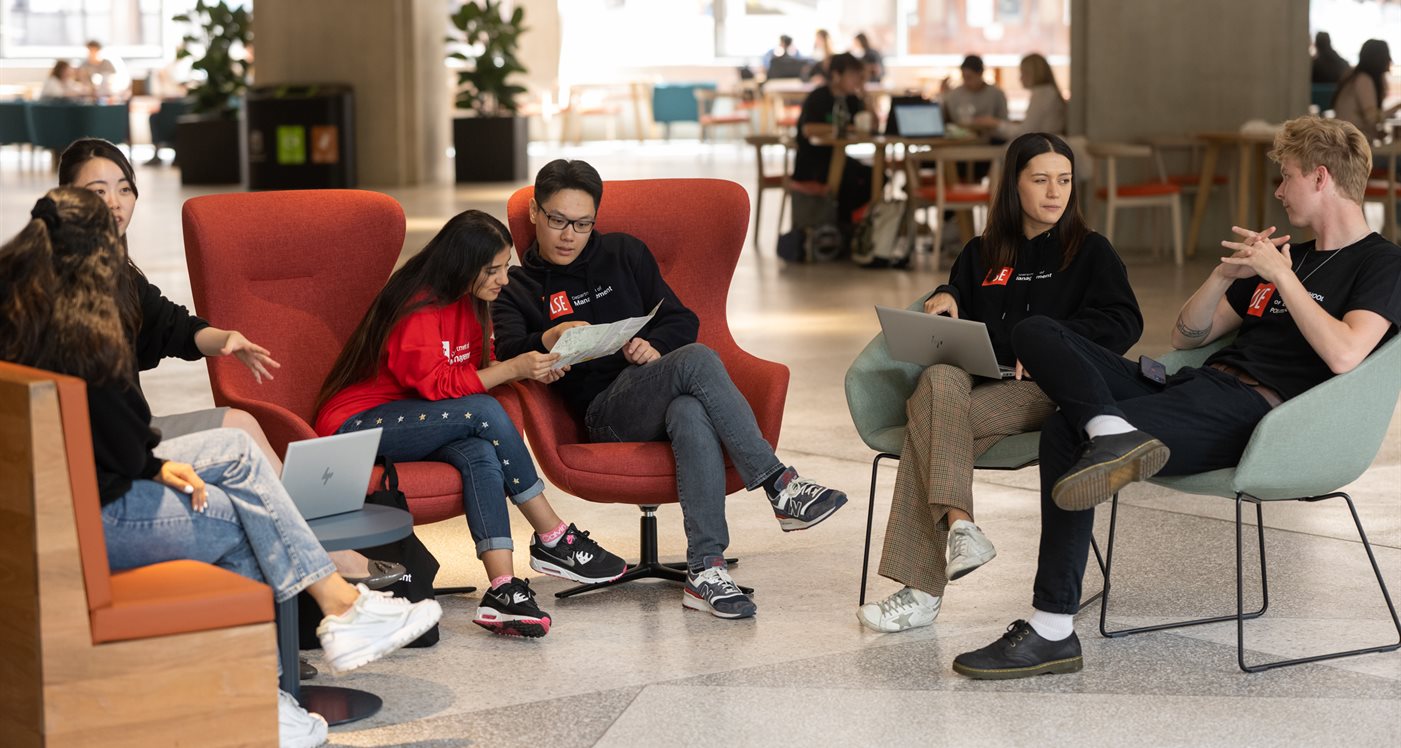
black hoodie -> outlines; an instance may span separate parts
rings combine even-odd
[[[1011,269],[984,269],[980,252],[981,236],[970,241],[954,263],[948,283],[935,290],[951,292],[958,304],[958,317],[985,323],[1000,365],[1012,366],[1017,359],[1011,345],[1011,332],[1016,323],[1031,316],[1044,315],[1063,322],[1069,329],[1121,355],[1141,337],[1143,320],[1124,265],[1108,241],[1097,233],[1088,234],[1068,268],[1061,270],[1061,247],[1052,230],[1022,242]]]
[[[696,341],[700,322],[667,285],[650,250],[639,239],[624,233],[593,233],[573,263],[558,266],[543,259],[536,242],[523,254],[522,265],[509,268],[510,282],[492,305],[496,357],[503,361],[528,351],[547,351],[542,343],[542,333],[559,324],[574,321],[602,324],[645,315],[661,301],[655,317],[638,334],[662,355]],[[607,388],[629,364],[620,353],[576,365],[553,385],[560,388],[567,403],[582,417],[595,397]]]

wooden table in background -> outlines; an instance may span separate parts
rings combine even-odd
[[[886,135],[852,135],[845,138],[832,140],[821,138],[810,139],[814,145],[831,145],[834,149],[829,169],[827,184],[829,194],[836,194],[840,185],[845,165],[845,150],[848,145],[871,144],[876,146],[874,154],[872,182],[872,202],[879,202],[883,197],[887,151],[890,146],[896,145],[933,148],[971,145],[984,142],[976,138],[930,137],[906,137]]]
[[[1191,223],[1188,233],[1186,250],[1189,257],[1195,255],[1220,152],[1223,147],[1235,147],[1238,157],[1238,166],[1235,177],[1237,191],[1235,225],[1246,226],[1257,229],[1263,228],[1265,209],[1268,199],[1266,188],[1269,183],[1265,176],[1266,150],[1274,141],[1274,133],[1249,133],[1223,131],[1198,133],[1193,136],[1206,143]],[[1258,185],[1258,201],[1254,205],[1254,222],[1250,221],[1252,185]]]

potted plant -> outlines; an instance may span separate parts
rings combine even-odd
[[[458,74],[457,109],[466,110],[466,116],[454,117],[453,135],[456,154],[456,182],[523,181],[526,177],[528,132],[526,119],[519,116],[517,98],[526,89],[509,81],[512,75],[526,71],[517,58],[520,36],[527,30],[523,23],[524,9],[518,5],[508,14],[503,12],[503,0],[467,0],[449,17],[456,32],[448,37],[449,57],[466,65]]]
[[[176,127],[176,152],[183,184],[224,184],[242,182],[238,114],[240,99],[248,85],[248,63],[237,55],[251,42],[252,30],[250,13],[246,7],[231,8],[222,0],[216,3],[198,0],[189,12],[173,17],[175,21],[189,25],[177,52],[177,59],[194,58],[192,69],[197,79],[189,89],[190,113],[181,117]]]

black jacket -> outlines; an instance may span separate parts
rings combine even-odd
[[[544,352],[542,333],[559,324],[572,321],[600,324],[646,315],[659,301],[663,303],[654,318],[638,333],[662,355],[696,341],[700,322],[667,285],[650,250],[638,239],[625,233],[593,234],[575,261],[566,266],[549,263],[540,255],[538,243],[527,249],[520,266],[509,268],[510,282],[491,307],[497,360],[506,360],[529,350]],[[556,383],[569,405],[581,416],[592,402],[629,365],[620,353],[576,365]]]
[[[136,285],[141,307],[142,322],[135,344],[137,367],[142,371],[155,368],[163,358],[178,358],[194,362],[204,357],[195,344],[194,337],[199,330],[210,326],[208,322],[190,313],[184,306],[176,304],[163,296],[159,288],[152,284],[142,274],[137,274]]]
[[[151,479],[157,475],[163,462],[151,453],[160,440],[160,434],[150,427],[151,412],[139,389],[131,385],[114,385],[100,386],[88,385],[88,405],[98,486],[101,504],[106,505],[126,494],[135,479]]]
[[[985,322],[1000,365],[1013,366],[1017,358],[1011,344],[1011,330],[1021,320],[1039,314],[1063,321],[1066,327],[1121,355],[1141,337],[1143,320],[1124,265],[1108,241],[1096,232],[1086,237],[1068,268],[1060,270],[1061,248],[1053,230],[1023,242],[1011,270],[984,268],[980,254],[981,236],[970,241],[954,263],[948,283],[935,290],[953,294],[960,318]]]

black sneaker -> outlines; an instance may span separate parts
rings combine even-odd
[[[1080,643],[1075,633],[1060,641],[1050,641],[1041,637],[1026,620],[1017,620],[1011,624],[999,640],[981,649],[959,655],[955,658],[952,668],[955,672],[973,679],[1014,679],[1038,675],[1079,672],[1083,665]]]
[[[719,618],[732,619],[753,617],[757,611],[757,606],[733,581],[728,574],[724,558],[719,556],[705,558],[706,568],[698,574],[690,573],[683,593],[683,605],[687,608],[707,612]]]
[[[825,487],[798,476],[797,471],[787,467],[774,484],[777,493],[769,497],[783,532],[803,530],[822,522],[847,502],[847,497],[843,492]]]
[[[535,638],[542,637],[548,633],[551,623],[549,614],[541,611],[529,586],[528,581],[513,577],[511,581],[495,589],[489,589],[484,593],[473,622],[497,634]]]
[[[1170,450],[1163,442],[1140,430],[1092,438],[1087,442],[1079,459],[1053,486],[1052,497],[1057,506],[1066,511],[1088,510],[1107,500],[1130,483],[1147,479],[1162,469],[1170,457]]]
[[[598,543],[590,539],[588,531],[580,531],[571,523],[564,534],[553,548],[545,546],[539,539],[539,535],[533,535],[530,546],[530,565],[533,570],[546,574],[582,583],[598,583],[611,581],[618,578],[626,571],[627,565],[623,559],[602,548]]]

